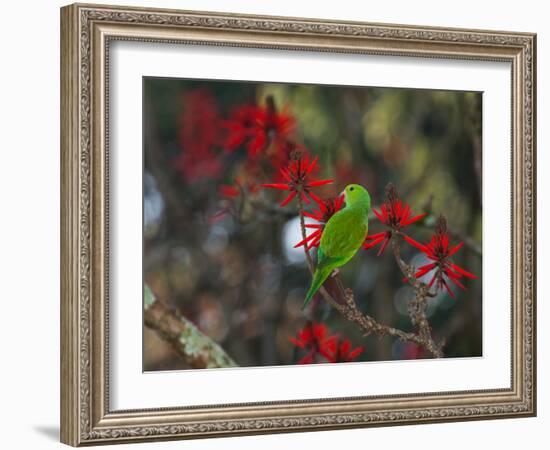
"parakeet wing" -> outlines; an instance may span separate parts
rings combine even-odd
[[[317,261],[318,267],[323,268],[334,268],[339,267],[347,262],[348,258],[346,257],[333,257],[335,256],[330,257],[325,255],[322,248],[320,247],[317,252]]]
[[[367,233],[367,222],[363,218],[361,214],[351,210],[344,209],[333,215],[327,223],[323,232],[320,245],[324,259],[333,258],[352,257],[364,241]]]

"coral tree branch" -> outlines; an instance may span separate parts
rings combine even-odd
[[[439,358],[443,356],[440,346],[438,346],[432,341],[429,325],[426,319],[425,312],[425,303],[428,291],[424,295],[424,305],[423,314],[418,313],[418,321],[419,333],[410,333],[378,322],[372,317],[360,311],[354,298],[353,293],[350,289],[344,289],[342,283],[339,283],[341,299],[337,300],[322,286],[318,291],[324,299],[349,321],[357,324],[361,329],[364,335],[376,334],[380,337],[387,336],[395,337],[405,342],[411,342],[424,348],[435,358]],[[306,239],[306,233],[303,204],[302,200],[298,195],[300,223],[302,238]],[[313,259],[307,246],[303,246],[309,270],[313,275],[315,268]],[[405,269],[406,264],[399,258],[401,269]],[[411,276],[414,278],[414,271]],[[406,274],[409,279],[410,275]]]
[[[160,301],[156,299],[149,287],[144,285],[144,319],[145,325],[155,331],[165,341],[171,346],[186,364],[195,369],[202,368],[234,367],[238,365],[233,360],[218,344],[202,333],[186,318],[177,314]]]
[[[415,277],[415,268],[405,263],[401,257],[400,248],[400,240],[397,235],[392,243],[394,257],[401,271],[411,285],[414,289],[415,295],[409,302],[408,307],[409,316],[413,325],[417,327],[418,335],[422,341],[422,346],[427,349],[430,353],[436,357],[443,357],[442,347],[444,342],[436,343],[433,339],[430,326],[426,315],[427,303],[427,299],[434,296],[427,285]]]

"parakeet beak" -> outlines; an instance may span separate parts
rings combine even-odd
[[[344,197],[344,201],[345,199],[345,188],[339,195],[339,197]]]

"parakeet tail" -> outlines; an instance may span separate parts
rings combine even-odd
[[[333,268],[324,268],[320,269],[318,268],[315,272],[311,285],[306,295],[305,300],[301,308],[304,309],[307,305],[311,299],[331,273]]]

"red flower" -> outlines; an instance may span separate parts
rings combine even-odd
[[[337,342],[332,362],[351,362],[356,360],[361,354],[365,349],[361,346],[352,349],[352,342],[348,339],[344,339]]]
[[[295,245],[294,248],[305,246],[308,250],[315,246],[318,247],[320,243],[321,238],[325,225],[334,214],[342,208],[344,201],[344,196],[340,196],[338,197],[322,200],[318,203],[319,209],[312,212],[304,212],[304,216],[311,218],[318,222],[314,224],[306,224],[304,227],[315,230],[304,239]]]
[[[224,184],[219,186],[219,194],[223,197],[230,198],[234,198],[239,196],[241,192],[240,188],[232,185],[228,185]]]
[[[367,249],[371,248],[383,242],[378,252],[378,256],[382,254],[386,248],[392,236],[393,232],[401,232],[402,229],[421,219],[426,216],[426,213],[411,217],[412,213],[409,205],[399,198],[398,194],[394,186],[390,183],[386,189],[386,199],[379,212],[373,208],[373,211],[379,220],[391,230],[367,236],[366,241],[363,247]]]
[[[259,110],[257,116],[257,123],[258,127],[255,138],[257,147],[262,148],[267,148],[270,144],[273,145],[276,153],[284,150],[295,127],[295,120],[287,111],[279,112],[276,109],[274,100],[272,96],[268,96],[266,100],[266,107]]]
[[[364,350],[362,346],[352,349],[352,342],[348,339],[341,339],[336,335],[329,336],[326,325],[322,323],[308,322],[302,330],[298,334],[298,338],[289,338],[292,343],[297,347],[307,351],[306,355],[299,360],[297,364],[310,364],[318,361],[320,356],[328,362],[334,363],[355,361]]]
[[[225,142],[226,149],[231,151],[236,149],[242,145],[246,144],[249,157],[253,158],[273,144],[277,152],[284,149],[288,140],[289,136],[294,130],[295,120],[290,114],[277,112],[273,98],[270,95],[266,100],[266,106],[262,107],[251,105],[247,105],[240,107],[233,112],[230,119],[224,122],[224,126],[228,133]]]
[[[425,353],[424,349],[420,346],[411,342],[408,342],[404,344],[404,346],[402,355],[402,359],[419,359],[423,357]]]
[[[428,258],[433,262],[420,267],[414,277],[419,278],[433,271],[433,275],[429,283],[430,287],[436,284],[436,289],[440,290],[444,287],[452,298],[456,296],[450,288],[448,281],[450,280],[460,288],[466,290],[465,285],[459,280],[464,277],[472,279],[478,278],[476,276],[453,263],[451,257],[463,246],[463,242],[453,247],[449,246],[450,242],[445,218],[441,215],[436,224],[435,232],[430,241],[425,245],[419,243],[407,236],[404,236],[407,242],[425,253]]]
[[[236,178],[233,185],[223,184],[219,186],[218,191],[220,196],[231,199],[239,196],[244,193],[247,194],[254,195],[258,192],[259,188],[257,184],[252,180],[243,180],[240,178]]]
[[[337,336],[329,336],[326,325],[322,323],[308,322],[303,329],[298,332],[297,338],[291,337],[289,339],[292,344],[299,348],[307,351],[306,355],[301,358],[298,362],[298,364],[309,364],[314,363],[319,355],[330,361],[334,358],[335,341],[337,340]]]
[[[215,153],[214,148],[219,142],[219,123],[218,108],[215,98],[207,89],[197,89],[186,93],[183,97],[183,110],[179,119],[179,129],[178,134],[179,144],[182,151],[175,159],[175,167],[184,177],[186,181],[191,182],[204,177],[218,177],[221,173],[223,168],[221,162]]]
[[[323,202],[311,190],[312,188],[332,183],[332,179],[324,180],[311,180],[310,176],[318,161],[318,157],[316,157],[310,162],[308,157],[299,155],[289,162],[288,166],[280,170],[284,183],[279,183],[263,184],[262,187],[284,190],[291,192],[280,205],[282,207],[291,202],[298,193],[304,201],[309,204],[308,196],[319,203]]]
[[[229,119],[224,121],[223,125],[227,132],[224,143],[224,147],[228,150],[234,150],[241,146],[244,142],[248,140],[253,136],[256,125],[256,119],[258,107],[254,105],[244,105],[237,108],[232,112]],[[248,151],[255,151],[254,145]]]
[[[383,241],[383,243],[378,252],[376,256],[380,256],[383,253],[389,242],[392,236],[392,231],[386,231],[384,232],[376,233],[372,235],[367,236],[363,245],[363,249],[369,249],[379,244]]]

